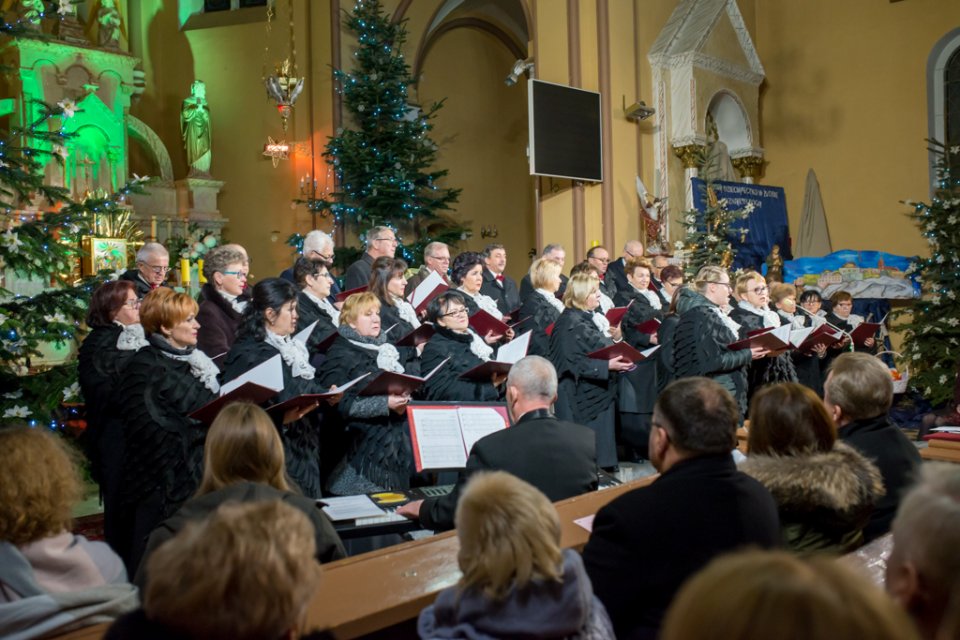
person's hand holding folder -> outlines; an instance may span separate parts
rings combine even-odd
[[[623,356],[616,356],[616,357],[608,360],[608,369],[611,371],[621,372],[631,370],[635,365],[629,361],[625,360]]]

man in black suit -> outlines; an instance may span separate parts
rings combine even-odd
[[[165,282],[169,271],[169,253],[163,245],[155,242],[146,242],[138,251],[136,255],[136,269],[127,270],[120,276],[119,280],[132,282],[134,286],[137,297],[141,299],[152,290],[162,286],[166,286]]]
[[[615,261],[609,263],[607,270],[607,278],[612,279],[612,283],[617,291],[629,291],[629,283],[625,274],[625,263],[628,258],[636,258],[643,257],[644,253],[644,245],[638,240],[630,240],[625,243],[623,250],[623,256]]]
[[[483,252],[485,267],[482,274],[483,280],[480,292],[494,299],[501,313],[506,315],[520,308],[520,298],[516,283],[513,279],[504,274],[507,260],[505,248],[502,244],[494,243],[486,246]]]
[[[445,496],[409,503],[398,509],[398,513],[413,519],[419,518],[425,529],[444,530],[453,528],[457,501],[470,476],[478,471],[501,470],[511,473],[535,486],[553,502],[595,490],[599,484],[594,431],[586,427],[558,420],[552,415],[551,406],[557,398],[557,378],[555,369],[549,361],[539,356],[527,356],[512,366],[507,380],[506,397],[508,413],[514,426],[489,435],[477,441],[471,450],[465,469],[453,490]]]
[[[373,262],[379,257],[393,257],[399,244],[393,229],[383,226],[376,226],[368,231],[366,237],[366,244],[367,250],[361,258],[349,266],[345,273],[344,280],[344,290],[347,291],[368,285],[371,274]]]
[[[590,248],[587,252],[586,257],[587,262],[599,271],[601,280],[601,291],[612,300],[618,291],[612,277],[607,279],[607,271],[610,263],[609,254],[605,247],[599,245]]]
[[[441,276],[448,287],[453,288],[453,283],[447,278],[451,259],[449,246],[442,242],[435,241],[426,245],[424,249],[424,262],[419,271],[408,279],[404,294],[408,298],[413,292],[433,271]]]
[[[320,230],[311,230],[304,238],[301,251],[302,256],[313,262],[319,262],[329,269],[333,266],[335,254],[335,245],[331,236]],[[283,271],[279,277],[295,284],[294,269],[292,265],[291,267]],[[336,294],[340,292],[336,279],[332,279],[331,290],[329,298],[331,303],[336,303]]]
[[[888,532],[895,515],[903,493],[914,480],[921,462],[917,448],[907,439],[899,428],[890,422],[887,415],[893,399],[893,383],[888,367],[871,354],[846,352],[838,356],[831,365],[824,387],[824,403],[837,425],[839,438],[871,459],[881,472],[886,492],[874,509],[864,531],[865,542],[868,542]]]
[[[594,591],[609,612],[618,639],[655,638],[667,606],[682,583],[716,556],[745,546],[777,547],[781,537],[776,503],[767,490],[757,481],[738,471],[731,454],[736,442],[739,408],[731,395],[716,382],[699,376],[674,381],[662,392],[654,407],[649,445],[651,461],[662,475],[648,486],[620,496],[598,512],[583,557]]]
[[[560,244],[549,244],[544,247],[541,257],[557,262],[563,269],[565,261],[565,250]],[[521,278],[520,287],[520,301],[525,300],[528,296],[534,292],[531,282],[529,272]],[[561,284],[556,293],[557,297],[562,297],[568,280],[567,276],[562,273],[560,275]]]

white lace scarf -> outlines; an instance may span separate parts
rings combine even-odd
[[[498,320],[502,320],[503,316],[493,299],[481,293],[471,294],[462,288],[457,289],[465,295],[470,297],[477,305],[482,310],[486,312]]]
[[[598,291],[599,297],[599,307],[601,312],[605,314],[608,311],[614,307],[614,301],[602,291]]]
[[[857,327],[865,321],[864,317],[856,314],[851,313],[846,319],[841,318],[841,320],[844,320],[851,325],[851,330]]]
[[[724,324],[733,334],[735,339],[739,337],[740,325],[731,318],[719,307],[715,305],[711,305],[711,309],[718,315]]]
[[[791,314],[779,309],[777,314],[791,323],[791,330],[798,330],[805,327],[805,318],[797,314]]]
[[[400,356],[398,350],[391,343],[374,344],[361,342],[348,338],[349,341],[356,346],[363,349],[377,352],[377,365],[379,369],[399,373],[403,373],[404,369],[400,362]]]
[[[192,375],[196,378],[209,390],[215,394],[219,394],[220,388],[218,377],[220,371],[216,364],[203,352],[193,346],[187,354],[177,354],[161,349],[160,351],[167,357],[174,360],[188,363]]]
[[[486,343],[483,338],[470,328],[467,329],[471,337],[470,351],[479,358],[484,361],[489,361],[493,353],[493,348]]]
[[[638,292],[645,297],[651,306],[656,310],[662,310],[662,303],[659,295],[655,292],[648,289],[646,290],[639,290],[638,288]]]
[[[284,362],[291,367],[291,376],[306,379],[313,379],[315,374],[315,368],[309,364],[309,354],[305,344],[288,336],[280,336],[267,329],[265,341],[279,351]]]
[[[340,312],[325,298],[319,298],[307,290],[303,290],[303,293],[329,316],[335,326],[339,326],[339,320]]]
[[[126,325],[116,321],[115,322],[121,329],[116,346],[118,350],[127,351],[136,351],[149,344],[145,337],[144,331],[142,325],[138,323]]]
[[[771,328],[779,327],[781,324],[776,312],[766,309],[759,308],[744,300],[740,300],[738,303],[739,308],[759,316],[763,317],[764,323],[764,327]]]
[[[238,300],[238,296],[230,294],[224,291],[220,290],[219,293],[231,306],[238,314],[242,315],[248,304],[247,300],[242,301]]]
[[[421,323],[417,317],[416,312],[410,303],[399,297],[393,296],[393,301],[400,317],[415,329],[420,327]]]
[[[562,302],[558,299],[554,293],[541,288],[534,290],[545,298],[550,305],[556,310],[561,313],[562,313],[565,307]]]
[[[607,337],[611,337],[610,327],[610,323],[603,313],[597,312],[593,312],[591,315],[591,319],[599,331]]]

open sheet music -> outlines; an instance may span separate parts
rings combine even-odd
[[[469,452],[476,441],[490,434],[508,427],[509,421],[505,405],[496,404],[430,404],[412,403],[406,408],[417,472],[427,469],[457,469],[465,467]]]
[[[432,271],[414,290],[407,299],[419,315],[431,300],[445,291],[449,288],[441,275],[435,271]]]

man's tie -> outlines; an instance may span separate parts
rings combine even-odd
[[[496,280],[501,283],[504,281],[504,276],[501,274],[499,274],[495,276]]]

